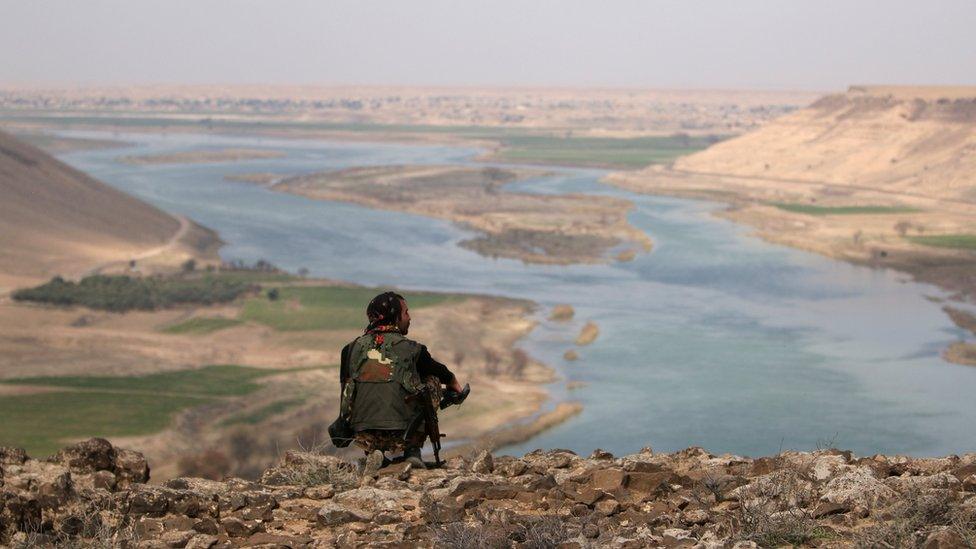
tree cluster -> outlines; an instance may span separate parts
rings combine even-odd
[[[65,306],[79,305],[95,309],[122,312],[132,310],[152,310],[185,304],[207,305],[232,301],[243,294],[257,289],[254,285],[243,281],[209,275],[200,278],[162,277],[142,277],[95,275],[83,278],[80,282],[67,281],[57,276],[47,283],[33,288],[19,290],[12,295],[15,300],[37,302]]]

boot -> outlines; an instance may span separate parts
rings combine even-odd
[[[376,474],[379,469],[383,466],[385,459],[383,452],[375,450],[366,457],[363,472],[363,476],[372,476]]]
[[[407,448],[404,453],[404,460],[416,469],[427,469],[426,465],[422,459],[420,448],[415,447],[413,448]]]

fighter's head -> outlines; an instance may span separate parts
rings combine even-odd
[[[406,335],[409,329],[410,319],[407,302],[403,296],[394,292],[385,292],[374,297],[367,306],[366,312],[369,323],[367,331],[374,329],[380,326],[395,326],[400,333]]]

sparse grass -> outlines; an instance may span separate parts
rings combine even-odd
[[[891,214],[914,213],[922,210],[910,207],[894,206],[823,206],[808,204],[775,202],[769,204],[780,209],[791,212],[817,216],[836,215],[876,215]]]
[[[924,491],[916,489],[903,493],[890,513],[890,518],[860,531],[855,540],[857,546],[864,548],[887,547],[921,547],[930,532],[940,528],[946,528],[959,537],[967,547],[976,547],[976,513],[971,509],[958,507],[953,494],[947,490],[932,490]]]
[[[252,393],[261,387],[256,381],[264,377],[305,369],[281,370],[263,369],[231,365],[217,365],[196,369],[136,376],[65,376],[20,378],[4,380],[4,384],[48,386],[74,390],[9,396],[0,399],[0,446],[22,447],[35,455],[45,455],[57,450],[68,440],[94,436],[112,437],[142,435],[165,429],[180,411],[214,401],[219,398],[238,397]],[[273,415],[274,410],[265,410],[264,414]]]
[[[225,281],[255,284],[268,283],[286,283],[300,280],[300,277],[286,272],[276,271],[265,271],[254,269],[246,269],[232,270],[228,269],[213,272],[199,271],[195,275],[190,275],[186,278],[191,278],[213,276]]]
[[[452,522],[431,526],[431,533],[437,547],[447,547],[453,549],[498,549],[516,546],[528,549],[554,549],[571,537],[562,518],[553,514],[536,517],[525,517],[525,523],[503,523],[495,519],[480,517],[478,522],[469,523],[463,522]]]
[[[273,301],[264,296],[252,298],[245,302],[240,319],[261,323],[281,331],[324,330],[354,329],[361,328],[365,323],[365,309],[367,302],[382,291],[374,288],[319,286],[284,286],[279,289],[278,298]],[[421,293],[403,293],[411,309],[417,309],[461,298],[461,296]]]
[[[305,398],[297,398],[293,399],[278,400],[253,411],[236,415],[226,419],[221,422],[221,426],[227,426],[243,424],[252,425],[258,424],[267,419],[294,407],[299,406],[305,402]]]
[[[313,452],[301,452],[292,454],[292,459],[282,471],[288,484],[292,485],[310,487],[331,484],[337,492],[354,488],[359,485],[361,478],[359,473],[351,464],[331,459],[327,456],[321,458]]]
[[[910,241],[917,244],[934,247],[970,250],[976,250],[976,234],[951,234],[947,235],[937,235],[911,236],[905,237]]]
[[[241,320],[218,317],[196,317],[183,322],[165,327],[162,331],[169,334],[187,334],[204,335],[242,324]]]

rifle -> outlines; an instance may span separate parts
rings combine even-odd
[[[429,388],[425,388],[415,395],[421,399],[421,410],[411,421],[404,433],[404,443],[408,440],[415,431],[419,422],[423,420],[426,437],[430,440],[434,453],[436,466],[440,467],[442,463],[439,456],[441,445],[441,438],[447,436],[439,432],[439,424],[436,410],[430,396]],[[460,405],[467,397],[471,389],[467,383],[461,392],[451,391],[446,391],[439,404],[440,409],[444,409],[452,405]]]

